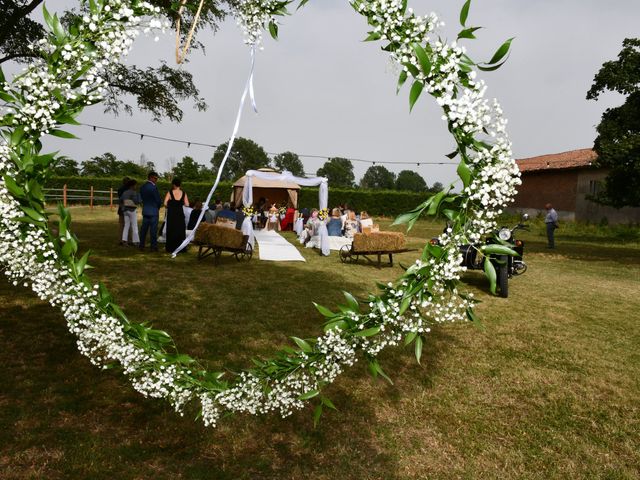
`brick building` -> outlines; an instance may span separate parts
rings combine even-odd
[[[631,223],[640,224],[640,208],[625,207],[620,209],[603,206],[589,200],[588,196],[597,194],[607,174],[607,170],[593,165],[597,155],[592,149],[582,149],[572,151],[516,160],[522,174],[522,183],[510,211],[525,212],[535,216],[544,211],[545,203],[551,203],[558,212],[561,219],[582,221],[596,223],[605,222],[610,224]]]

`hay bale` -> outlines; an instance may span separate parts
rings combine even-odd
[[[405,248],[405,237],[403,233],[399,232],[373,232],[368,234],[362,233],[355,234],[353,241],[353,253],[366,252],[384,252],[400,250]]]
[[[220,225],[214,224],[201,223],[196,232],[195,239],[196,243],[204,244],[216,247],[236,249],[240,249],[243,244],[244,236],[241,231]]]

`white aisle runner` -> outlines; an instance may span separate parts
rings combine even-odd
[[[297,248],[275,231],[257,230],[255,233],[255,238],[258,244],[259,256],[260,260],[279,261],[306,261]]]

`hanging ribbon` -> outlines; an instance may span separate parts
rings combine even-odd
[[[190,244],[194,237],[198,227],[203,219],[206,209],[210,202],[213,195],[219,184],[224,167],[230,154],[238,132],[243,110],[247,95],[249,94],[256,113],[255,101],[252,88],[255,63],[255,46],[251,47],[251,66],[249,75],[242,95],[233,130],[229,141],[228,146],[222,161],[219,167],[215,181],[204,203],[205,208],[203,208],[193,229],[187,236],[180,246],[173,252],[172,257],[176,257],[177,254]]]
[[[182,13],[187,2],[187,0],[182,0],[178,12],[178,16],[176,26],[176,64],[182,64],[185,58],[191,43],[192,39],[204,2],[204,0],[200,0],[199,6],[193,19],[191,28],[187,36],[185,44],[181,50],[180,36]]]

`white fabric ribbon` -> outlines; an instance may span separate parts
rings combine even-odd
[[[253,88],[253,81],[255,62],[255,46],[252,46],[251,53],[251,66],[249,75],[242,95],[233,130],[228,145],[226,152],[219,167],[215,181],[204,203],[205,206],[208,206],[214,193],[218,186],[222,173],[231,151],[237,135],[247,95],[250,95],[254,110],[257,114],[257,108],[255,102]],[[198,220],[194,228],[186,237],[180,246],[171,254],[174,259],[178,253],[189,245],[195,236],[196,231],[204,216],[206,208],[203,208],[198,218]]]

